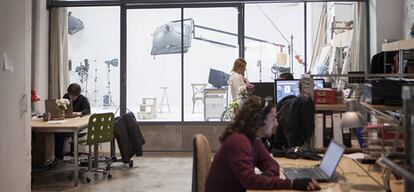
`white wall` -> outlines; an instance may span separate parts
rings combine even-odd
[[[403,0],[370,0],[370,25],[371,57],[377,53],[382,51],[381,46],[385,39],[391,39],[398,40],[403,39],[404,35],[403,26],[403,19],[404,13],[403,4]]]
[[[21,1],[9,0],[2,0],[0,3],[0,40],[0,91],[0,154],[0,192],[19,192],[30,191],[31,177],[31,139],[30,116],[29,112],[24,112],[24,110],[30,111],[30,99],[31,49],[31,27],[32,9],[30,0]],[[4,71],[3,53],[6,52],[10,55],[11,61],[14,65],[14,71]]]

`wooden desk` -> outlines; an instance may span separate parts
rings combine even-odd
[[[63,122],[58,124],[52,123],[54,121],[45,122],[40,118],[35,118],[31,120],[32,131],[46,133],[68,132],[72,132],[74,134],[73,138],[74,142],[74,183],[76,187],[78,185],[79,177],[78,154],[78,134],[81,130],[86,128],[88,126],[89,116],[83,116],[85,117],[68,118],[62,121],[65,121]]]
[[[365,172],[366,168],[363,166],[360,167],[358,163],[351,159],[343,157],[340,162],[340,166],[336,169],[337,173],[342,175],[341,167],[343,171],[347,182],[351,184],[351,191],[382,191],[382,189],[377,182],[379,182],[382,186],[382,181],[379,175],[374,175],[370,174],[374,177],[372,178]],[[281,170],[281,177],[286,177],[282,173],[282,168],[287,167],[311,167],[316,165],[320,163],[319,161],[315,161],[305,160],[301,159],[295,160],[284,158],[274,158],[280,164]],[[320,183],[321,187],[321,191],[341,191],[339,183],[335,182],[331,182],[329,183]],[[273,190],[248,190],[246,191],[251,192],[268,192]],[[274,190],[275,191],[292,191],[290,190]]]

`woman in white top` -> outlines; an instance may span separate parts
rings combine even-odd
[[[233,67],[228,83],[230,87],[233,100],[238,100],[240,97],[240,91],[241,87],[249,88],[253,87],[253,85],[249,83],[249,81],[244,77],[245,69],[246,71],[246,66],[247,64],[245,60],[241,58],[239,58],[235,60]]]

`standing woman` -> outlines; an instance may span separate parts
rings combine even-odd
[[[274,161],[259,138],[270,135],[272,129],[276,123],[276,109],[273,105],[256,96],[249,96],[237,111],[234,121],[229,124],[219,139],[221,143],[221,145],[214,158],[206,182],[206,192],[243,192],[249,189],[285,189],[308,190],[316,190],[320,189],[319,184],[314,180],[309,178],[303,179],[297,179],[292,181],[288,179],[280,179],[279,165],[275,160]],[[256,174],[254,170],[256,166],[263,174]]]
[[[245,60],[241,58],[237,58],[234,62],[233,68],[229,79],[228,83],[230,87],[231,92],[233,101],[236,100],[240,99],[240,88],[244,86],[246,88],[252,88],[253,86],[247,79],[244,75],[246,70],[246,66],[247,64]]]

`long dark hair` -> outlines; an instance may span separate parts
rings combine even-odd
[[[254,143],[259,128],[265,126],[264,122],[266,118],[267,114],[269,114],[274,105],[270,102],[267,102],[263,99],[257,96],[249,96],[243,103],[237,111],[235,117],[234,122],[230,123],[222,134],[219,139],[222,144],[228,137],[234,133],[240,133],[245,135],[249,139],[251,143]]]

